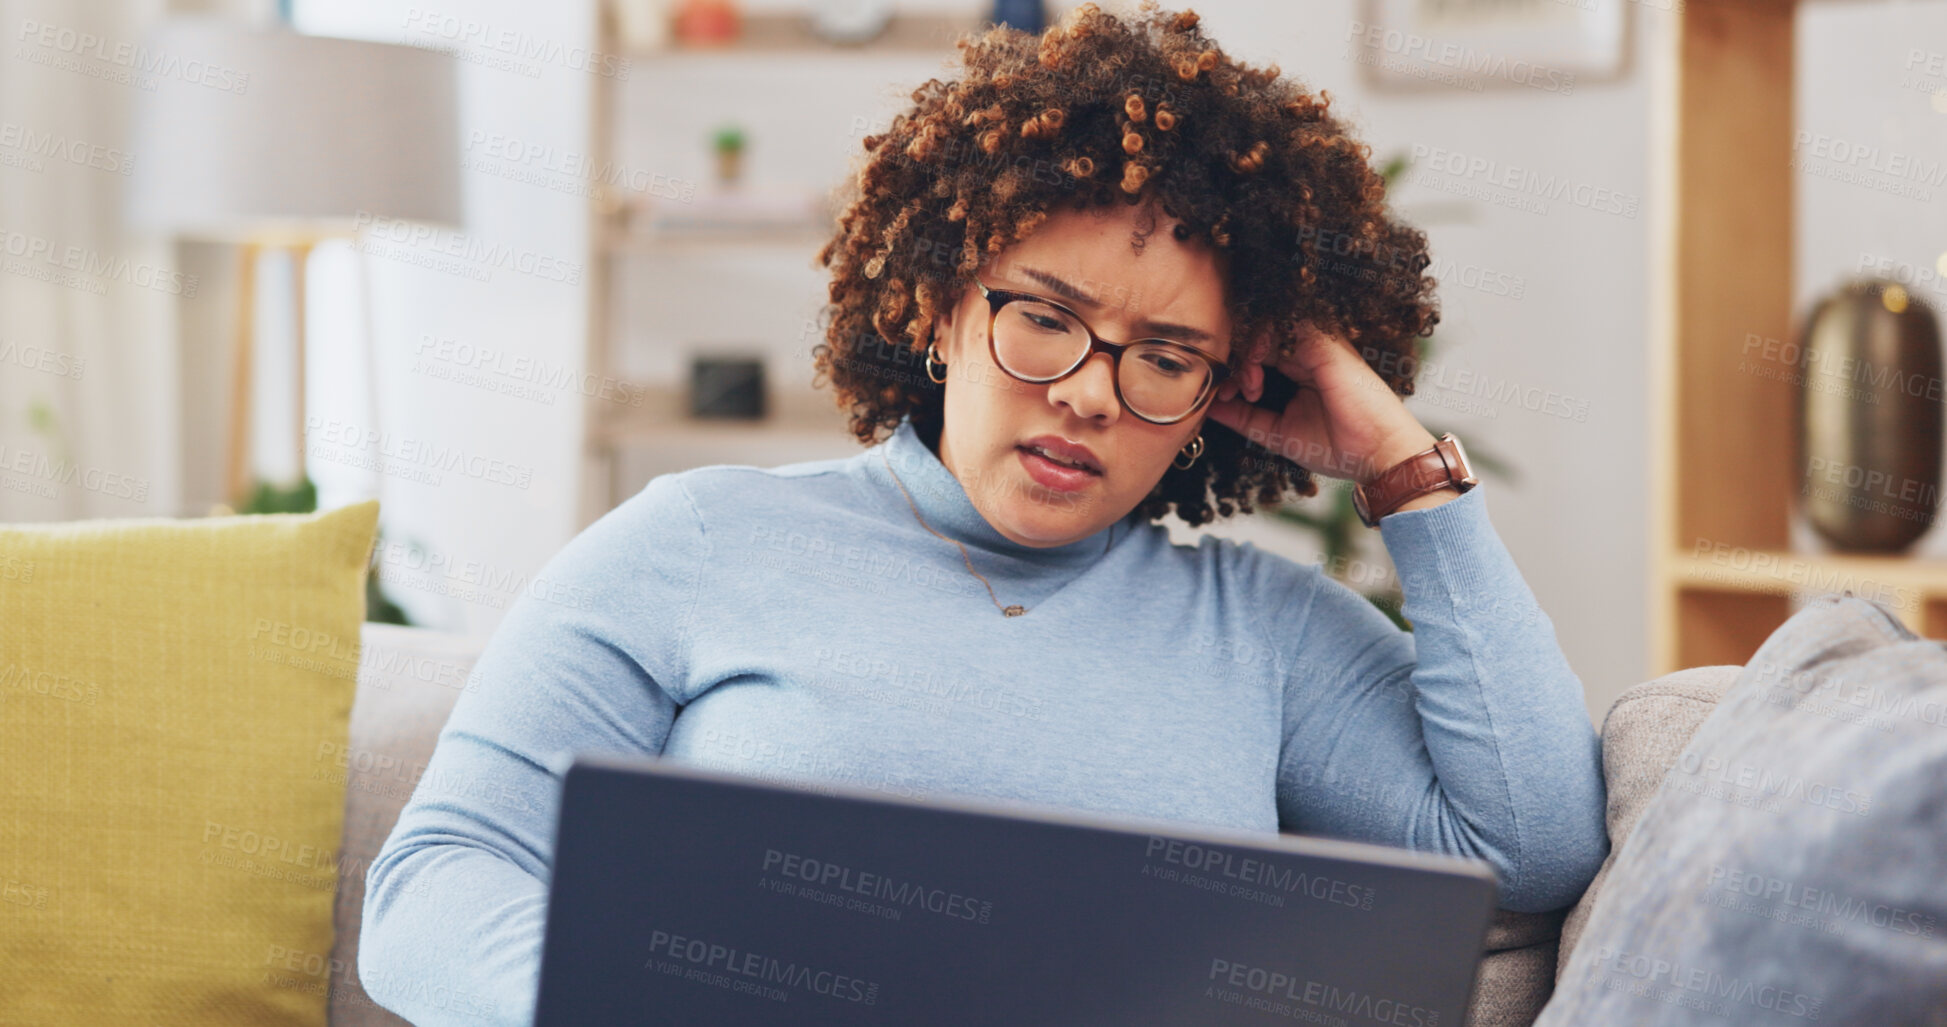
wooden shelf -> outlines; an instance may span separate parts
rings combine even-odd
[[[751,55],[826,56],[848,58],[864,55],[911,56],[939,55],[943,58],[955,52],[955,42],[962,34],[980,32],[986,21],[978,17],[921,13],[895,13],[878,36],[858,44],[833,43],[814,33],[810,16],[801,12],[745,13],[739,38],[721,46],[687,46],[675,42],[660,48],[631,48],[626,55],[633,59],[704,58]]]
[[[650,387],[641,407],[612,409],[591,433],[587,443],[611,505],[627,498],[656,476],[712,465],[734,465],[768,467],[851,456],[863,449],[850,433],[846,419],[836,407],[830,393],[795,387],[772,391],[770,415],[760,420],[693,418],[687,415],[681,390]]]
[[[1917,631],[1932,621],[1930,610],[1947,605],[1947,561],[1883,556],[1798,553],[1780,550],[1730,550],[1708,554],[1678,554],[1669,561],[1668,578],[1686,594],[1711,593],[1751,596],[1814,596],[1848,591],[1887,606]]]
[[[681,390],[660,386],[643,386],[644,401],[638,406],[611,406],[593,433],[593,442],[613,447],[672,446],[761,446],[785,440],[806,438],[850,440],[846,419],[829,392],[801,388],[773,389],[768,397],[768,416],[755,420],[689,417],[686,398]]]
[[[1680,554],[1673,559],[1673,572],[1686,587],[1723,586],[1723,590],[1766,591],[1781,583],[1793,590],[1839,591],[1850,587],[1856,591],[1877,586],[1903,590],[1918,596],[1947,598],[1947,560],[1830,553],[1803,553],[1780,551],[1741,551],[1720,555]]]

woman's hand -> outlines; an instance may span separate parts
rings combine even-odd
[[[1301,343],[1290,356],[1275,357],[1269,328],[1259,334],[1242,372],[1221,385],[1207,417],[1316,474],[1365,483],[1406,458],[1433,446],[1436,440],[1405,407],[1403,402],[1345,340],[1303,321]],[[1300,386],[1281,413],[1252,405],[1262,394],[1267,362]]]

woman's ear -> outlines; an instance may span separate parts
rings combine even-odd
[[[960,304],[969,302],[968,296],[978,295],[970,283],[957,303],[944,306],[937,313],[933,328],[933,340],[939,345],[939,352],[944,359],[951,360],[954,340],[953,327]]]
[[[950,361],[953,341],[952,327],[953,321],[951,307],[936,316],[933,328],[933,341],[938,347],[938,351],[943,359]]]

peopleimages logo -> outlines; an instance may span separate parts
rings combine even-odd
[[[582,281],[583,267],[581,263],[523,247],[487,241],[467,235],[361,210],[354,214],[354,226],[360,236],[353,246],[360,252],[385,257],[480,281],[490,281],[494,270],[508,268],[539,279],[577,286]]]
[[[381,465],[397,465],[432,472],[449,472],[480,480],[526,489],[531,485],[534,467],[469,452],[461,448],[408,437],[404,438],[332,419],[311,416],[306,418],[306,436],[313,444],[307,447],[307,452],[325,459],[348,462],[340,456],[322,448],[327,445],[355,453],[373,452]],[[439,480],[436,474],[426,483],[438,485]]]
[[[628,58],[539,36],[523,30],[499,26],[446,12],[407,7],[403,25],[409,32],[445,40],[449,45],[502,56],[512,61],[532,61],[542,64],[553,64],[574,71],[627,82],[632,69]],[[506,70],[525,70],[516,63]]]
[[[1367,1021],[1410,1027],[1440,1027],[1440,1011],[1329,984],[1297,975],[1250,965],[1213,956],[1206,980],[1273,998],[1280,998],[1316,1009],[1363,1018]],[[1309,1012],[1280,1005],[1265,1010],[1289,1018],[1309,1018]],[[1245,1003],[1265,1008],[1261,1003]],[[1205,992],[1212,997],[1229,998]]]
[[[40,236],[0,226],[0,254],[7,258],[5,264],[8,271],[100,293],[104,291],[99,283],[109,280],[121,282],[133,287],[188,298],[195,297],[198,286],[197,276],[83,246],[62,243]]]
[[[1673,993],[1657,994],[1654,988],[1661,986],[1694,993],[1701,999],[1726,999],[1706,1010],[1722,1016],[1732,1017],[1730,1003],[1739,1003],[1780,1014],[1818,1021],[1823,1003],[1822,998],[1725,974],[1715,969],[1604,946],[1599,949],[1592,973],[1606,970],[1610,975],[1608,987],[1622,991],[1633,978],[1642,989],[1628,988],[1632,993],[1666,1002],[1681,997]]]
[[[1738,761],[1728,761],[1718,756],[1701,756],[1693,751],[1685,751],[1677,760],[1677,769],[1702,781],[1723,783],[1733,789],[1750,789],[1754,798],[1785,797],[1859,816],[1869,815],[1872,805],[1871,795]]]
[[[0,150],[12,150],[24,158],[29,170],[40,172],[45,168],[38,158],[50,159],[126,176],[132,173],[135,158],[125,151],[50,132],[38,132],[14,122],[0,122]],[[1,154],[0,163],[8,163]]]
[[[1868,713],[1883,714],[1893,718],[1912,717],[1931,725],[1947,728],[1947,704],[1936,700],[1926,700],[1882,687],[1876,681],[1852,679],[1814,669],[1806,669],[1767,660],[1751,662],[1761,683],[1773,678],[1779,679],[1768,687],[1771,691],[1830,699],[1835,703]]]
[[[603,184],[677,202],[688,203],[694,199],[695,181],[675,179],[668,176],[607,161],[596,164],[593,156],[573,150],[560,150],[553,146],[499,133],[474,130],[469,135],[466,147],[468,156],[483,156],[505,165],[481,164],[478,170],[515,177],[507,171],[515,168],[552,174],[588,184]]]
[[[66,675],[13,663],[0,665],[0,701],[4,701],[5,693],[13,691],[37,694],[45,697],[96,706],[100,698],[99,684]]]
[[[1411,150],[1414,165],[1455,178],[1476,181],[1526,197],[1547,201],[1562,201],[1598,213],[1612,214],[1634,219],[1641,206],[1640,196],[1600,185],[1510,164],[1489,157],[1415,143]],[[1420,175],[1414,180],[1427,183],[1426,175]]]
[[[761,865],[765,872],[796,880],[853,893],[898,906],[920,909],[950,917],[986,923],[991,916],[992,902],[878,873],[863,871],[829,861],[767,848]]]
[[[1947,163],[1826,134],[1800,130],[1794,134],[1792,167],[1812,174],[1910,198],[1931,202],[1934,195],[1929,187],[1938,188],[1947,184]],[[1824,163],[1813,163],[1806,158],[1811,158]]]
[[[1239,856],[1231,851],[1159,836],[1149,836],[1146,854],[1149,858],[1161,857],[1164,862],[1177,864],[1202,873],[1212,873],[1264,887],[1305,894],[1315,899],[1365,910],[1371,909],[1374,893],[1372,888],[1277,866],[1259,859]]]
[[[86,365],[87,359],[32,345],[22,346],[0,337],[0,363],[11,363],[21,367],[57,376],[80,380]]]
[[[657,928],[652,930],[650,951],[692,964],[696,967],[738,975],[759,982],[784,985],[831,998],[867,1005],[875,1005],[880,987],[878,983],[796,962],[786,962],[776,957],[676,934]],[[650,969],[657,961],[653,957],[643,968]]]
[[[1845,921],[1864,924],[1898,933],[1927,938],[1934,936],[1937,925],[1936,917],[1904,908],[1869,902],[1829,890],[1812,887],[1735,867],[1712,864],[1706,886],[1706,894],[1716,891],[1749,896]]]
[[[112,77],[95,74],[102,65],[128,74],[121,81],[153,92],[155,77],[172,79],[238,95],[247,91],[251,73],[202,60],[154,50],[126,41],[119,41],[70,27],[23,20],[16,36],[18,57],[35,63],[48,64],[99,77]],[[39,53],[27,48],[38,47]]]
[[[459,371],[472,371],[511,383],[527,384],[550,390],[577,392],[584,397],[636,407],[642,406],[646,400],[647,388],[584,371],[567,364],[484,346],[478,346],[459,340],[422,333],[413,351],[416,357],[445,364]]]
[[[46,454],[18,448],[9,449],[5,443],[0,443],[0,478],[8,471],[64,488],[78,484],[85,490],[138,503],[146,503],[149,493],[149,481],[143,479],[61,459],[50,459]],[[53,499],[51,489],[44,495]]]
[[[1496,79],[1546,92],[1573,94],[1576,75],[1527,60],[1479,50],[1456,42],[1353,20],[1349,23],[1346,40],[1375,53],[1382,52],[1405,65],[1388,65],[1388,71],[1410,71],[1410,64],[1447,68],[1466,76]]]

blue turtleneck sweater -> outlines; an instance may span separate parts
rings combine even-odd
[[[717,465],[661,476],[575,537],[540,573],[598,598],[570,606],[523,594],[487,643],[424,774],[470,787],[416,792],[369,871],[358,970],[373,999],[418,1024],[532,1021],[561,773],[573,751],[645,754],[789,782],[839,781],[913,799],[954,793],[1235,828],[1325,835],[1487,859],[1500,875],[1503,907],[1526,912],[1558,908],[1577,900],[1607,852],[1598,739],[1554,632],[1487,517],[1485,485],[1439,506],[1387,515],[1378,529],[1399,573],[1410,634],[1320,568],[1206,534],[1195,547],[1172,544],[1165,527],[1130,516],[1082,540],[1048,549],[1023,546],[996,532],[908,420],[886,441],[850,457],[769,468]],[[1005,618],[955,546],[922,528],[883,458],[932,528],[962,542],[1002,604],[1023,603],[1026,615]]]

